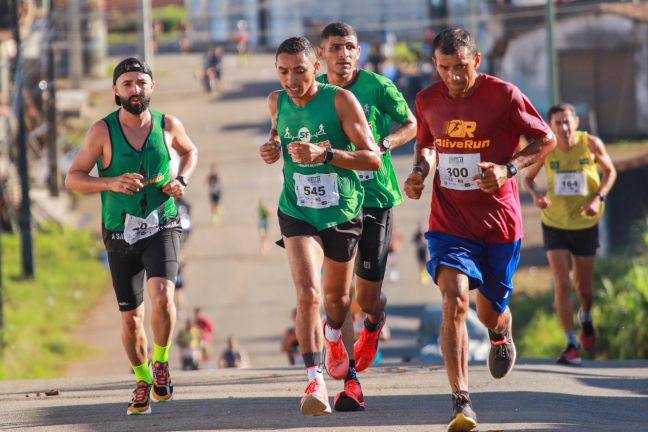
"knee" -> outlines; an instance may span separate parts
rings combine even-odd
[[[489,311],[486,311],[482,309],[478,309],[477,314],[479,319],[486,328],[490,329],[494,329],[498,326],[499,322],[499,316],[502,314],[493,310]]]
[[[158,294],[154,300],[152,300],[153,307],[157,310],[167,310],[174,306],[173,296],[168,290],[164,290]]]
[[[315,309],[319,310],[320,298],[320,294],[319,290],[312,286],[301,286],[298,290],[298,304],[301,310],[306,310]]]
[[[555,281],[555,292],[556,296],[563,296],[567,294],[568,294],[571,284],[569,278],[560,278]]]
[[[124,331],[129,334],[135,334],[138,330],[143,328],[144,323],[143,316],[136,314],[128,314],[122,316],[122,326]]]
[[[457,293],[453,294],[447,293],[443,297],[443,309],[444,313],[450,314],[456,318],[464,318],[468,311],[469,306],[469,302],[467,294],[465,296]]]
[[[325,297],[327,305],[337,308],[344,308],[350,306],[350,296],[347,294],[339,295],[329,294],[325,294]]]

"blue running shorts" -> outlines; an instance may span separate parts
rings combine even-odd
[[[455,268],[468,276],[470,290],[478,288],[483,295],[491,301],[495,310],[503,313],[506,308],[513,290],[512,277],[518,265],[520,257],[521,240],[507,243],[487,243],[463,238],[438,231],[432,231],[425,234],[430,254],[430,258],[426,266],[435,283],[438,266],[443,265]]]

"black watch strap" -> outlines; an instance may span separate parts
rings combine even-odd
[[[188,182],[185,176],[179,175],[175,178],[185,187],[189,186],[188,185]]]
[[[325,153],[325,157],[323,163],[326,164],[327,164],[333,160],[334,153],[333,152],[332,148],[328,147],[326,147]]]

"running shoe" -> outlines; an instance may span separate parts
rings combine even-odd
[[[386,314],[384,311],[375,331],[369,331],[364,323],[358,339],[354,344],[355,367],[357,372],[365,370],[373,363],[378,351],[379,340],[381,331],[386,321]]]
[[[448,425],[448,432],[465,432],[472,431],[477,425],[477,416],[472,408],[468,392],[460,391],[452,394],[453,412],[453,418]]]
[[[151,393],[152,400],[155,402],[166,402],[171,400],[173,396],[173,385],[169,373],[169,367],[168,362],[163,362],[155,361],[152,366],[153,383]]]
[[[334,399],[334,409],[337,411],[347,412],[364,410],[365,405],[362,390],[359,382],[355,379],[350,379],[344,383],[344,390],[337,394]]]
[[[331,378],[338,380],[345,378],[347,376],[349,365],[348,354],[346,350],[341,335],[337,341],[329,341],[324,334],[325,350],[324,352],[325,356],[325,365],[327,372]],[[326,320],[324,320],[323,325],[326,326]]]
[[[300,410],[303,415],[319,416],[325,414],[330,414],[332,411],[329,403],[327,390],[324,381],[315,378],[308,383],[300,403]]]
[[[151,384],[147,383],[148,382],[142,380],[137,382],[135,390],[133,392],[133,397],[127,409],[127,415],[142,415],[151,413],[149,395],[151,388]]]
[[[578,366],[582,363],[579,347],[575,346],[576,345],[569,343],[565,350],[560,353],[556,361],[559,364]]]
[[[583,349],[590,351],[594,350],[596,342],[596,333],[592,323],[593,322],[590,321],[581,323],[581,331],[579,335],[579,340],[581,345]]]
[[[491,344],[488,360],[489,371],[494,378],[500,379],[506,376],[513,368],[516,358],[516,348],[511,333],[510,325],[504,336],[498,335],[489,329],[488,331]]]

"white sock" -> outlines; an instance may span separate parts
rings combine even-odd
[[[328,341],[334,342],[338,341],[341,336],[341,329],[334,329],[328,325],[328,322],[325,326],[325,336]]]
[[[308,377],[309,382],[316,378],[321,381],[323,382],[324,381],[323,374],[321,368],[320,368],[316,366],[313,366],[306,369]]]
[[[580,307],[577,314],[578,318],[578,319],[581,324],[585,322],[592,322],[592,315],[591,310],[586,312],[581,308]]]

